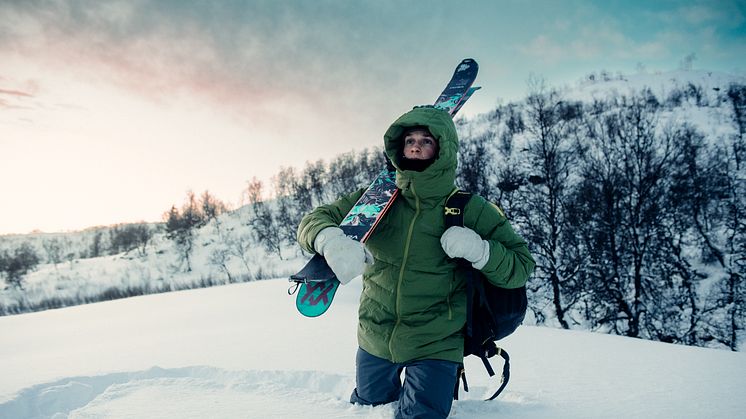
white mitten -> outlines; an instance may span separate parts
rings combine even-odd
[[[456,226],[452,226],[445,231],[440,240],[442,248],[449,257],[454,258],[462,258],[468,260],[475,269],[482,269],[487,263],[490,256],[490,243],[480,237],[478,233],[468,228]]]
[[[327,227],[318,233],[314,241],[314,250],[323,256],[341,284],[346,284],[356,277],[362,274],[366,263],[373,263],[373,257],[363,244],[346,236],[340,228],[336,227]]]

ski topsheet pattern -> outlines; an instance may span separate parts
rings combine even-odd
[[[464,59],[457,67],[451,79],[444,90],[436,100],[434,104],[436,108],[442,109],[448,112],[453,116],[460,109],[459,105],[464,103],[472,94],[471,87],[478,73],[478,64],[472,59]]]
[[[389,166],[380,173],[345,217],[339,226],[347,236],[364,243],[374,231],[376,226],[396,199],[399,192],[395,184],[396,171]],[[289,280],[297,285],[293,292],[297,291],[296,306],[300,313],[308,317],[316,317],[325,313],[330,306],[340,283],[322,256],[316,254],[299,272],[291,276]],[[447,111],[453,117],[468,99],[480,87],[471,87],[478,73],[478,65],[474,59],[464,59],[456,68],[450,81],[435,102],[434,107]]]

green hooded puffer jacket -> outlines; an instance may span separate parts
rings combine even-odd
[[[397,170],[396,181],[401,193],[366,244],[376,260],[365,268],[359,311],[358,342],[362,349],[375,356],[399,363],[420,359],[439,359],[457,362],[463,362],[463,330],[466,319],[465,275],[456,269],[456,264],[448,259],[440,244],[440,238],[445,231],[444,206],[447,199],[456,189],[454,185],[457,165],[458,139],[454,124],[448,113],[431,107],[419,107],[405,114],[395,121],[384,135],[385,150]],[[465,207],[464,225],[474,230],[490,243],[491,256],[482,271],[491,283],[504,288],[516,288],[525,284],[534,267],[534,261],[524,240],[515,233],[498,207],[475,195]],[[433,164],[421,172],[399,169],[402,152],[401,137],[406,128],[425,125],[439,142],[439,154]],[[315,237],[324,228],[338,225],[364,191],[359,190],[331,204],[318,207],[302,219],[298,231],[298,241],[305,250],[312,251]]]

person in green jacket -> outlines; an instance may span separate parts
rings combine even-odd
[[[525,284],[535,265],[525,241],[516,234],[500,209],[475,194],[464,209],[464,227],[445,228],[444,208],[447,198],[457,190],[455,183],[459,142],[455,126],[449,113],[432,107],[417,107],[398,118],[384,134],[385,153],[396,169],[396,185],[402,191],[365,245],[345,236],[337,226],[362,194],[364,189],[353,192],[330,204],[318,207],[302,219],[298,229],[298,242],[305,250],[322,254],[342,285],[363,274],[363,289],[360,297],[356,367],[356,386],[350,399],[353,403],[376,405],[399,401],[396,417],[447,417],[450,412],[459,366],[463,361],[464,328],[466,320],[466,273],[459,270],[453,258],[465,258],[496,287],[517,288]],[[402,370],[406,373],[402,384],[400,377]]]

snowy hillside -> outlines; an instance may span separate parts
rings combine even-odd
[[[649,73],[639,73],[630,75],[592,74],[585,77],[572,86],[543,86],[547,89],[556,89],[558,94],[557,99],[568,102],[577,101],[589,104],[599,100],[606,100],[617,97],[638,95],[642,92],[648,91],[661,102],[669,100],[674,102],[668,112],[663,112],[666,117],[678,122],[687,121],[713,136],[734,130],[728,119],[732,112],[731,105],[723,102],[723,94],[733,84],[746,84],[746,74],[729,74],[699,70],[681,70],[667,72]],[[478,135],[488,130],[494,117],[494,113],[486,113],[464,121],[463,129],[460,134]],[[699,102],[691,97],[679,97],[680,92],[684,92],[693,87],[700,96]],[[521,106],[524,102],[507,103],[506,106],[517,105]],[[542,86],[543,80],[537,84]]]
[[[578,83],[578,87],[567,89],[564,93],[565,99],[587,102],[621,96],[631,96],[647,91],[662,102],[668,102],[671,111],[661,113],[666,122],[675,123],[687,122],[692,124],[705,134],[707,139],[718,140],[724,135],[736,134],[734,125],[729,119],[732,113],[732,105],[724,100],[724,94],[732,84],[746,85],[746,76],[704,71],[679,71],[651,74],[640,73],[628,76],[620,76],[615,79],[605,80],[592,80],[586,79]]]
[[[251,216],[250,207],[246,206],[223,214],[195,231],[193,248],[190,254],[191,270],[188,270],[174,243],[162,230],[156,232],[144,248],[116,254],[92,258],[70,258],[58,263],[43,263],[24,277],[24,289],[0,288],[0,314],[42,309],[138,295],[247,281],[288,274],[302,264],[302,254],[297,246],[286,246],[282,260],[275,254],[269,255],[253,241],[247,221]],[[66,240],[65,254],[84,254],[90,243],[90,232],[74,232],[70,233],[18,235],[0,237],[0,250],[27,242],[43,256],[44,240]]]
[[[654,222],[590,220],[604,210],[590,206],[580,217],[549,210],[546,189],[549,181],[565,176],[565,184],[558,185],[565,201],[559,208],[586,208],[588,201],[572,200],[582,175],[578,171],[590,162],[566,161],[567,171],[543,174],[541,162],[530,156],[537,149],[535,114],[548,114],[564,143],[556,149],[575,158],[579,153],[567,143],[588,138],[587,125],[602,125],[601,113],[623,113],[614,102],[622,96],[646,94],[655,105],[642,116],[651,118],[651,136],[658,140],[673,132],[703,139],[697,163],[702,165],[702,179],[716,179],[706,169],[728,167],[728,144],[735,151],[739,136],[737,111],[725,92],[734,83],[746,84],[746,77],[701,71],[679,71],[670,73],[617,76],[602,74],[587,77],[576,85],[547,93],[545,107],[540,113],[529,100],[498,106],[493,112],[457,121],[463,149],[478,151],[470,155],[487,159],[471,166],[480,168],[484,182],[459,186],[488,198],[505,208],[516,230],[524,236],[539,263],[529,295],[534,323],[642,337],[657,340],[735,350],[743,349],[743,302],[742,283],[728,285],[729,278],[743,278],[743,233],[735,227],[740,221],[726,213],[743,214],[743,168],[727,173],[735,187],[713,195],[710,183],[700,187],[709,200],[698,209],[706,220],[698,230],[689,221],[692,202],[679,202],[678,212],[655,213]],[[311,209],[302,205],[328,202],[359,184],[359,179],[329,185],[333,179],[372,178],[354,159],[339,155],[324,163],[312,163],[302,170],[287,169],[277,178],[290,182],[284,185],[291,192],[268,205],[278,218],[294,211],[295,222],[279,222],[268,229],[285,226],[278,251],[258,242],[252,220],[258,219],[250,205],[225,213],[190,232],[188,256],[163,231],[163,226],[153,226],[155,233],[145,246],[122,253],[90,258],[65,257],[53,263],[45,244],[50,240],[66,243],[61,255],[89,255],[96,229],[78,233],[0,236],[0,255],[26,242],[40,254],[41,263],[23,277],[23,288],[0,286],[0,316],[126,297],[285,276],[301,267],[306,258],[291,238],[299,216]],[[658,183],[656,190],[675,191],[674,179],[679,190],[691,190],[686,169],[678,162],[666,162],[669,176]],[[292,192],[291,180],[308,181],[302,177],[313,174],[323,187],[305,202]],[[596,261],[586,244],[600,239],[595,234],[618,235],[619,248],[609,249]],[[617,278],[616,286],[628,307],[637,307],[632,315],[614,305],[619,301],[602,294],[611,288],[606,280]],[[668,194],[641,203],[653,209],[674,209]],[[627,271],[611,275],[603,268],[612,254],[621,254],[618,264]],[[635,237],[663,237],[666,242],[630,244]],[[555,301],[550,279],[558,277],[561,301]],[[635,230],[601,231],[603,225],[632,226]],[[379,169],[378,155],[365,158],[375,174]],[[586,232],[574,230],[577,218],[591,226]],[[639,273],[629,270],[632,259],[642,261]],[[634,189],[615,191],[622,196],[636,196]],[[567,236],[547,240],[552,229]],[[654,150],[639,161],[659,158]],[[596,103],[605,101],[606,109],[597,113]],[[640,248],[652,249],[644,254],[630,254]],[[660,277],[660,271],[673,272],[672,277]],[[547,215],[559,214],[552,225]],[[631,301],[638,294],[648,301]],[[577,116],[585,111],[591,122]],[[607,161],[616,162],[623,160],[614,155]],[[645,280],[646,289],[634,289]],[[564,309],[560,322],[557,307]],[[631,320],[638,322],[633,329],[628,325]],[[342,167],[348,172],[331,172]],[[732,330],[720,330],[728,323]],[[487,87],[478,94],[489,94]],[[654,224],[663,219],[669,224]]]
[[[187,272],[177,255],[172,241],[167,239],[162,232],[156,234],[143,249],[115,255],[90,258],[80,258],[88,253],[97,233],[108,233],[108,228],[92,228],[81,232],[59,233],[37,233],[25,235],[0,235],[0,251],[13,249],[24,243],[30,244],[40,257],[41,263],[36,270],[26,275],[24,291],[0,289],[0,314],[27,311],[26,307],[67,305],[96,300],[108,292],[115,297],[119,289],[123,295],[145,293],[187,288],[204,284],[217,284],[283,275],[300,266],[303,258],[296,245],[288,244],[283,251],[283,260],[262,250],[252,239],[247,222],[252,216],[248,205],[222,215],[197,231],[191,272]],[[720,103],[723,91],[732,83],[746,83],[746,76],[699,71],[675,71],[666,73],[639,74],[627,76],[603,74],[587,76],[575,86],[562,88],[559,98],[568,101],[582,101],[586,103],[615,96],[636,94],[647,88],[660,100],[666,100],[673,92],[692,86],[697,87],[702,96],[698,105],[687,98],[663,114],[668,119],[692,123],[711,140],[719,140],[723,134],[732,134],[735,126],[727,120],[732,112],[728,103]],[[493,115],[489,113],[458,121],[461,137],[476,137],[495,128]],[[53,263],[45,245],[55,241],[63,247],[57,263]],[[516,135],[514,148],[522,149],[527,135]],[[220,266],[221,254],[226,266]],[[245,248],[233,249],[241,243]],[[244,260],[234,255],[241,253]],[[510,105],[523,106],[522,102]],[[158,226],[152,225],[155,232]]]
[[[705,97],[714,98],[717,92],[725,91],[733,83],[746,83],[746,76],[699,70],[679,70],[677,71],[650,73],[638,73],[630,75],[590,75],[578,82],[576,86],[565,90],[567,98],[577,100],[587,100],[606,98],[612,94],[619,95],[628,95],[640,91],[645,88],[650,89],[652,93],[659,97],[666,98],[673,90],[685,88],[690,84],[701,88]],[[718,102],[710,102],[711,105],[716,106]]]
[[[285,281],[280,279],[141,297],[0,318],[0,418],[90,418],[95,417],[234,418],[327,418],[331,417],[392,418],[392,406],[369,407],[351,406],[346,402],[354,383],[355,327],[359,281],[341,289],[332,309],[320,319],[305,319],[296,312]],[[746,409],[743,389],[746,385],[746,354],[680,346],[605,335],[525,326],[502,343],[512,356],[512,377],[506,392],[493,402],[480,401],[497,383],[488,379],[479,360],[467,359],[467,373],[472,390],[454,403],[452,418],[576,418],[580,417],[725,418],[740,417]]]
[[[527,241],[538,265],[530,281],[530,301],[539,323],[564,328],[592,330],[682,344],[742,350],[746,320],[746,290],[743,279],[746,272],[746,210],[746,166],[742,163],[746,142],[746,77],[702,71],[679,71],[666,73],[626,75],[593,74],[572,87],[559,88],[534,80],[525,100],[497,106],[493,111],[459,123],[461,143],[460,186],[501,204],[514,226]]]

